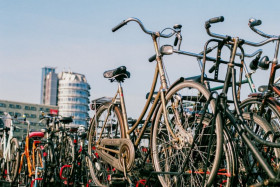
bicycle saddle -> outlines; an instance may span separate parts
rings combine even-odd
[[[43,138],[44,137],[44,133],[42,132],[32,132],[30,133],[29,134],[29,138]]]
[[[130,73],[127,71],[125,66],[121,66],[117,68],[112,70],[105,71],[103,74],[104,78],[110,78],[108,79],[112,81],[110,82],[113,82],[115,80],[119,82],[123,82],[125,78],[130,78]]]
[[[73,120],[71,116],[69,117],[63,117],[59,120],[61,123],[68,124],[72,122],[73,122]]]

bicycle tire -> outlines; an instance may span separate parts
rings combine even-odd
[[[94,118],[91,121],[89,133],[88,144],[88,153],[92,162],[90,166],[90,170],[92,178],[94,182],[97,186],[107,186],[109,185],[108,176],[113,174],[115,173],[114,168],[113,168],[102,160],[95,151],[96,147],[95,148],[96,139],[99,138],[100,134],[98,134],[98,133],[100,129],[104,125],[100,124],[105,120],[103,118],[108,115],[107,114],[108,110],[110,106],[110,104],[106,104],[99,107]],[[111,109],[109,117],[107,121],[110,120],[110,124],[104,129],[105,133],[103,133],[101,139],[104,135],[104,138],[123,138],[124,136],[123,121],[121,113],[121,111],[118,106],[114,105],[111,108]],[[115,133],[115,135],[111,134],[109,133]],[[116,156],[118,155],[113,155]]]
[[[236,138],[235,143],[238,150],[237,155],[238,153],[238,181],[239,185],[244,186],[250,185],[262,182],[269,178],[258,163],[254,157],[254,156],[250,150],[240,139]],[[243,113],[243,117],[247,122],[248,126],[255,132],[255,134],[261,138],[265,138],[265,134],[270,131],[273,133],[274,131],[270,124],[260,116],[251,113]],[[280,152],[280,148],[269,148],[258,143],[252,139],[255,145],[262,154],[266,160],[268,164],[270,164],[274,171],[278,170]],[[266,137],[266,141],[271,141],[274,135],[270,134]],[[233,136],[237,137],[234,133]],[[253,123],[251,122],[253,118]]]
[[[280,132],[280,112],[274,104],[269,102],[266,102],[264,106],[264,112],[262,115],[272,127],[275,131]],[[262,100],[261,102],[260,98],[252,97],[250,98],[248,98],[241,102],[240,107],[244,112],[252,112],[257,114],[260,115],[260,107],[262,104]]]
[[[220,114],[218,113],[214,127],[213,138],[210,146],[209,137],[210,136],[202,136],[203,132],[209,132],[209,128],[213,126],[203,126],[200,131],[201,135],[194,139],[193,131],[196,131],[195,126],[195,122],[197,117],[201,116],[200,111],[205,103],[210,96],[210,92],[202,85],[196,82],[190,81],[184,81],[170,90],[166,96],[166,104],[169,113],[169,120],[171,119],[176,120],[168,108],[172,99],[176,101],[176,97],[179,96],[180,104],[183,105],[183,100],[185,101],[189,101],[189,109],[186,102],[186,108],[182,106],[172,113],[179,112],[180,116],[180,121],[183,117],[183,128],[178,125],[179,121],[175,121],[177,124],[170,122],[173,126],[174,134],[177,133],[177,137],[181,136],[182,141],[179,142],[183,145],[173,143],[168,134],[165,128],[165,123],[163,120],[163,106],[161,105],[155,119],[152,132],[152,157],[154,166],[156,172],[174,172],[183,171],[185,174],[190,173],[186,176],[174,177],[165,174],[164,176],[160,175],[158,177],[163,187],[164,186],[203,186],[203,183],[208,186],[212,184],[216,176],[219,167],[222,150],[222,144],[223,140],[222,131],[222,120]],[[197,143],[206,144],[207,142],[211,149],[211,154],[210,166],[207,166],[206,176],[206,180],[202,181],[205,173],[199,171],[204,168],[202,156],[199,163],[191,163],[197,165],[190,165],[192,160],[200,160],[194,156],[199,156],[195,151],[203,153],[205,151],[205,146],[201,146]],[[207,115],[212,117],[215,110],[215,104],[213,99],[207,109]],[[195,144],[194,148],[189,153],[188,150],[190,144]],[[194,122],[193,126],[186,127],[188,124],[184,122]],[[188,162],[185,168],[180,168],[184,162]],[[185,155],[189,155],[189,160],[185,161]],[[171,153],[171,151],[175,151],[177,153]],[[166,165],[168,165],[170,161],[170,168]],[[175,162],[171,159],[176,158]],[[183,91],[188,93],[184,95]],[[159,158],[163,156],[163,160]],[[161,162],[165,162],[162,165]],[[157,142],[162,141],[163,143]],[[193,167],[198,167],[199,169]]]
[[[35,150],[34,155],[35,155],[34,158],[34,164],[35,162],[34,169],[34,170],[36,174],[36,168],[39,167],[42,169],[40,170],[38,170],[39,175],[38,173],[37,179],[38,178],[42,178],[42,180],[38,180],[37,186],[42,186],[42,187],[46,185],[48,183],[45,181],[46,175],[45,177],[46,173],[45,173],[47,165],[44,154],[43,155],[43,150],[39,147],[38,146]],[[34,178],[35,180],[35,175],[34,176],[33,180]]]
[[[7,165],[7,169],[8,173],[7,178],[8,181],[13,183],[16,180],[18,173],[20,157],[19,152],[19,143],[17,139],[16,138],[12,138],[10,144],[10,151]]]
[[[30,186],[31,179],[29,177],[27,162],[26,156],[24,154],[22,158],[22,163],[20,164],[22,164],[19,171],[18,184],[21,185]]]
[[[57,164],[55,160],[54,154],[54,150],[52,144],[47,144],[43,146],[45,147],[44,148],[43,152],[45,153],[45,159],[46,165],[44,173],[45,171],[45,180],[44,178],[45,183],[48,183],[53,182],[54,179],[55,167],[57,167]]]

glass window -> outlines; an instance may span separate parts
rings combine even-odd
[[[6,107],[6,104],[4,103],[0,103],[0,107]]]
[[[8,113],[12,116],[14,116],[14,112],[10,112]]]
[[[30,117],[32,118],[36,118],[36,114],[31,114]]]
[[[15,105],[13,104],[9,104],[9,108],[15,108]]]
[[[36,111],[36,107],[33,106],[32,105],[31,110]]]
[[[48,108],[46,108],[46,112],[49,112],[51,110]]]
[[[30,110],[30,106],[25,106],[25,110]]]
[[[21,113],[17,113],[16,111],[15,115],[18,117],[21,117]]]
[[[24,114],[27,119],[28,117],[29,119],[30,115],[26,113]]]
[[[16,105],[16,109],[21,109],[21,105]]]

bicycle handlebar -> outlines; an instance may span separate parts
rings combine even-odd
[[[255,26],[257,26],[261,25],[262,21],[254,18],[250,18],[249,21],[249,23],[248,24],[251,29],[252,30],[256,33],[266,38],[270,39],[279,40],[280,36],[270,35],[263,32],[255,28]]]
[[[258,43],[247,41],[243,39],[239,39],[242,43],[248,45],[256,47],[262,46],[268,43],[276,40],[280,40],[280,36],[275,36],[266,34],[262,32],[255,28],[253,27],[256,26],[257,26],[261,24],[261,20],[251,19],[251,24],[249,21],[249,26],[253,31],[262,36],[268,38],[268,39]],[[233,41],[231,36],[223,35],[214,33],[210,31],[211,23],[215,23],[224,21],[223,17],[221,15],[220,17],[216,17],[208,20],[208,21],[205,22],[205,27],[208,35],[212,37],[230,41],[227,43],[232,44],[233,44]]]
[[[159,32],[154,32],[146,29],[141,21],[137,18],[132,17],[130,18],[129,18],[125,20],[113,28],[112,27],[112,32],[115,32],[116,31],[128,23],[128,22],[133,21],[137,22],[143,31],[144,32],[147,34],[151,35],[155,35],[159,37],[167,38],[171,37],[176,33],[174,32],[173,32],[169,34],[163,34]]]

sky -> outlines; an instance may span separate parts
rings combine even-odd
[[[259,43],[263,38],[252,32],[248,26],[248,20],[252,17],[262,20],[262,25],[258,28],[269,34],[280,35],[280,16],[279,11],[280,1],[274,0],[265,1],[261,0],[250,1],[246,0],[230,0],[226,1],[218,0],[205,1],[201,0],[179,0],[175,1],[157,0],[143,0],[139,1],[119,0],[81,0],[77,1],[71,0],[16,0],[12,1],[0,0],[0,99],[40,104],[41,74],[41,68],[45,66],[57,67],[56,72],[67,70],[85,74],[88,82],[91,86],[91,92],[90,100],[105,96],[113,96],[117,88],[117,83],[111,83],[103,77],[103,72],[124,65],[131,74],[131,78],[126,80],[123,84],[128,116],[138,117],[145,102],[145,95],[149,92],[156,63],[148,63],[148,58],[155,53],[151,37],[143,32],[135,22],[130,23],[113,34],[111,29],[123,20],[133,16],[140,19],[148,30],[159,31],[167,27],[171,27],[176,24],[182,24],[182,33],[183,39],[181,49],[185,51],[197,53],[203,50],[204,43],[210,38],[205,31],[204,25],[205,21],[212,17],[225,16],[225,21],[211,26],[212,32],[234,36]],[[180,77],[185,77],[199,75],[200,71],[195,58],[175,54],[164,58],[164,63],[171,83]],[[257,86],[268,83],[269,71],[258,70],[253,76],[254,81]],[[261,47],[271,60],[274,53],[274,43]],[[161,39],[160,44],[172,44],[174,40]],[[251,53],[260,48],[245,47],[246,53]],[[244,86],[244,96],[250,90]]]

